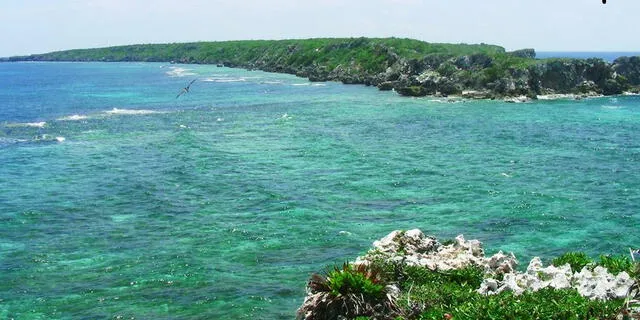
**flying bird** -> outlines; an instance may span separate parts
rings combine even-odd
[[[180,96],[189,92],[190,88],[190,87],[196,80],[197,79],[193,79],[187,86],[183,88],[181,92],[176,96],[176,99],[180,97]]]

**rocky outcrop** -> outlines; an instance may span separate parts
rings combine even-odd
[[[481,241],[475,240],[466,240],[461,234],[447,244],[440,243],[435,237],[426,235],[418,229],[405,231],[394,231],[383,238],[374,242],[371,250],[356,259],[353,265],[368,268],[389,263],[396,266],[407,266],[423,268],[442,274],[452,271],[474,266],[484,270],[485,278],[479,288],[474,289],[480,294],[491,295],[509,291],[516,295],[529,291],[537,291],[544,288],[563,289],[574,289],[585,298],[605,300],[637,297],[637,283],[625,272],[614,275],[601,266],[588,265],[578,272],[572,272],[570,265],[554,266],[544,266],[540,258],[536,257],[531,260],[525,272],[516,271],[518,262],[512,253],[505,254],[501,251],[491,256],[485,256]],[[298,319],[326,319],[328,302],[342,304],[343,297],[330,297],[325,293],[313,291],[313,276],[307,289],[308,294],[298,313]],[[381,305],[364,310],[362,306],[369,307],[364,303],[357,303],[360,309],[373,318],[386,319],[393,319],[397,314],[387,310],[397,311],[395,302],[402,295],[397,286],[392,283],[385,288],[386,298],[382,301],[395,301],[387,306]],[[630,300],[629,306],[635,315],[639,310],[634,309],[640,301]],[[386,310],[387,314],[376,314],[376,310]],[[343,316],[347,311],[341,310]]]
[[[632,57],[621,57],[615,60],[613,64],[613,68],[614,72],[623,77],[627,80],[630,85],[635,86],[640,86],[640,56],[634,56]]]
[[[382,259],[393,262],[402,263],[407,265],[424,267],[431,270],[446,271],[454,269],[460,269],[471,265],[480,267],[490,274],[501,274],[513,272],[518,263],[513,254],[506,254],[501,251],[489,257],[485,257],[481,242],[477,240],[465,240],[462,235],[457,236],[453,243],[446,245],[442,244],[434,237],[424,235],[419,229],[405,231],[395,231],[380,240],[373,242],[373,248],[365,255],[356,259],[356,264],[369,263],[378,259]]]
[[[521,294],[527,290],[536,291],[545,288],[563,289],[572,288],[576,289],[582,296],[592,299],[608,300],[611,299],[619,299],[627,297],[630,288],[634,285],[634,281],[626,272],[622,272],[615,276],[608,272],[606,268],[599,266],[592,269],[586,266],[579,272],[572,273],[570,265],[558,266],[550,266],[544,267],[540,259],[536,257],[531,260],[525,273],[516,272],[504,274],[504,277],[502,281],[494,279],[485,279],[478,290],[479,293],[486,294],[495,294],[504,291],[511,291],[516,294]]]
[[[514,56],[514,57],[527,58],[534,59],[536,58],[536,54],[535,50],[531,48],[527,48],[527,49],[516,50],[511,52],[508,52],[508,54]]]

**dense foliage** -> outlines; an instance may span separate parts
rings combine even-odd
[[[477,45],[429,43],[410,39],[388,38],[321,38],[319,39],[289,40],[258,40],[211,42],[133,45],[90,49],[79,49],[40,54],[23,57],[13,57],[9,60],[83,61],[132,61],[198,63],[209,64],[223,64],[231,66],[268,65],[278,65],[293,69],[317,64],[333,70],[338,65],[354,65],[364,71],[371,73],[380,73],[399,57],[410,59],[420,59],[429,54],[435,55],[456,56],[477,53],[492,55],[504,55],[504,49],[498,46],[482,44]]]

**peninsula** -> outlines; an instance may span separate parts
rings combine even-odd
[[[600,59],[536,59],[534,49],[526,49],[508,52],[500,46],[484,44],[453,44],[431,43],[410,39],[388,38],[321,38],[297,40],[259,40],[133,45],[91,49],[80,49],[5,58],[0,61],[105,61],[109,62],[132,61],[214,64],[249,69],[292,74],[314,81],[340,81],[346,84],[360,84],[375,86],[381,90],[394,90],[404,96],[419,96],[432,95],[445,96],[456,95],[468,98],[489,99],[534,99],[542,95],[569,94],[577,96],[612,95],[640,91],[640,57],[621,57],[610,63]]]

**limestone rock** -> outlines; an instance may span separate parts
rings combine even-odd
[[[356,263],[366,263],[378,258],[388,259],[390,261],[400,262],[408,265],[425,267],[431,270],[440,270],[444,271],[463,268],[472,265],[478,266],[490,273],[503,273],[513,271],[517,265],[517,261],[514,255],[500,252],[490,257],[485,257],[481,242],[477,240],[466,240],[461,234],[456,238],[454,243],[449,245],[441,245],[434,237],[426,236],[418,228],[404,232],[400,231],[394,231],[380,240],[374,243],[374,249],[362,257],[358,257]]]
[[[529,97],[522,95],[523,96],[509,97],[504,99],[504,102],[511,103],[523,103],[527,102],[531,100]]]
[[[535,291],[548,287],[558,289],[574,288],[583,296],[592,299],[596,299],[605,300],[623,298],[627,295],[629,289],[634,282],[625,271],[615,276],[609,273],[605,268],[598,266],[592,271],[587,267],[583,268],[580,272],[572,273],[570,266],[568,264],[557,267],[552,265],[544,267],[540,259],[536,257],[531,260],[525,273],[515,272],[505,274],[502,282],[492,279],[485,279],[477,291],[482,294],[495,294],[506,290],[514,292],[516,294],[520,294],[528,290]]]
[[[462,91],[462,96],[463,98],[472,99],[491,99],[493,96],[490,91],[484,90],[464,90],[466,91]]]

